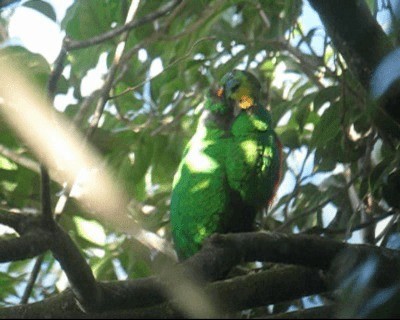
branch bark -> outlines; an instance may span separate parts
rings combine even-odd
[[[350,68],[357,76],[362,85],[368,90],[370,85],[371,74],[381,61],[393,48],[393,46],[385,33],[371,14],[364,0],[349,0],[345,1],[337,0],[310,0],[311,5],[317,11],[329,34],[334,44],[343,56]]]
[[[0,319],[9,317],[26,318],[70,318],[74,317],[85,318],[153,318],[157,317],[168,318],[179,318],[185,316],[180,310],[180,306],[173,300],[167,301],[163,294],[163,290],[156,278],[141,279],[107,283],[101,283],[106,292],[118,292],[121,300],[105,301],[106,303],[115,302],[112,309],[109,304],[103,312],[92,312],[86,313],[80,310],[75,303],[73,293],[69,290],[58,295],[33,304],[0,309]],[[224,307],[226,314],[241,310],[299,298],[303,296],[319,293],[326,290],[325,279],[315,270],[302,267],[288,266],[261,272],[228,280],[220,281],[207,285],[205,289],[209,296],[215,297],[224,302]],[[124,296],[126,287],[130,290],[129,300]],[[234,294],[239,288],[241,295]],[[124,304],[119,303],[126,300]]]
[[[349,0],[345,1],[337,0],[308,0],[316,11],[317,11],[331,38],[333,43],[342,55],[350,69],[356,76],[365,89],[369,92],[371,77],[373,73],[381,62],[394,48],[389,38],[382,29],[370,12],[364,0]],[[384,96],[378,102],[380,107],[399,125],[400,123],[400,91],[398,84],[394,83]],[[399,136],[395,129],[390,129],[389,135],[399,138]],[[377,115],[378,122],[383,115]],[[386,123],[391,119],[387,119]]]
[[[241,233],[218,235],[214,235],[207,240],[200,252],[184,262],[185,265],[198,273],[206,275],[209,282],[224,276],[233,266],[243,262],[264,261],[278,263],[295,264],[324,270],[328,270],[337,255],[347,250],[356,254],[364,254],[362,255],[374,254],[379,257],[389,266],[396,268],[400,262],[400,251],[393,250],[369,245],[356,244],[349,244],[325,238],[314,236],[294,234],[286,234],[271,232],[253,232],[248,233]]]
[[[395,274],[400,265],[400,251],[366,245],[355,245],[313,236],[259,232],[257,233],[243,233],[220,235],[215,235],[207,241],[200,252],[180,265],[181,269],[172,268],[170,272],[183,271],[186,276],[211,281],[222,279],[233,266],[247,261],[264,261],[289,264],[296,264],[301,266],[274,269],[250,275],[212,283],[205,286],[205,293],[215,301],[221,301],[222,311],[235,311],[298,298],[327,291],[326,277],[319,270],[328,270],[339,253],[347,251],[353,255],[375,255],[385,265],[383,269],[386,273],[385,282],[390,281],[390,275]],[[72,286],[73,296],[77,298],[87,311],[94,315],[114,313],[118,310],[128,309],[149,308],[169,301],[173,304],[165,309],[169,315],[182,315],[180,311],[182,300],[177,300],[169,291],[172,279],[154,277],[132,280],[109,282],[96,282],[83,258],[66,233],[58,230],[43,239],[44,232],[36,232],[36,239],[42,238],[41,245],[51,243],[51,249],[67,274]],[[82,314],[71,301],[70,293],[61,294],[68,309],[55,309],[53,306],[64,303],[54,297],[35,304],[21,306],[0,310],[0,317],[8,317],[10,309],[21,315],[27,314],[31,316],[37,312],[42,316],[55,317],[59,315],[60,310],[71,312],[71,316]],[[241,295],[231,294],[240,291]],[[3,241],[3,246],[8,245]]]

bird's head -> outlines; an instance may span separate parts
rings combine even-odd
[[[260,96],[261,85],[255,76],[249,72],[240,70],[234,70],[228,73],[223,76],[217,88],[211,88],[209,96],[209,101],[207,108],[220,113],[232,112],[233,108],[234,114],[238,114],[242,110],[249,110],[258,104]]]
[[[259,82],[255,76],[249,72],[240,70],[235,70],[228,73],[221,79],[221,86],[217,93],[224,101],[234,109],[234,113],[237,114],[242,110],[249,110],[253,107],[257,105],[260,97],[261,86]]]
[[[238,70],[233,70],[222,77],[218,87],[211,89],[206,100],[205,108],[210,112],[205,113],[205,123],[211,119],[210,124],[217,124],[221,129],[230,130],[235,122],[235,128],[242,128],[239,130],[259,130],[264,131],[269,126],[265,124],[265,119],[270,117],[260,104],[261,86],[259,82],[255,76],[249,72]]]

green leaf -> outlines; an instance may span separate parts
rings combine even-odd
[[[297,106],[297,110],[295,114],[295,118],[298,124],[300,131],[302,132],[307,121],[310,113],[310,107],[315,98],[315,93],[305,95],[299,102]]]
[[[102,225],[98,222],[94,220],[88,220],[78,216],[75,216],[73,219],[76,225],[76,229],[79,236],[83,238],[97,246],[104,246],[106,237],[105,231]]]
[[[6,298],[10,295],[16,295],[16,285],[20,283],[22,279],[20,278],[22,277],[14,277],[9,275],[9,274],[2,272],[0,272],[0,286],[3,290],[0,290],[0,299],[2,299]]]
[[[37,11],[38,11],[49,18],[55,22],[56,22],[56,14],[52,6],[47,2],[40,0],[29,0],[23,4],[23,6],[28,7]]]
[[[124,1],[104,0],[100,2],[97,0],[86,0],[84,1],[75,1],[72,6],[69,7],[61,24],[62,28],[75,40],[80,40],[87,39],[100,34],[109,30],[114,22],[118,25],[123,23],[124,16],[123,13]]]
[[[92,269],[96,279],[103,281],[117,280],[117,279],[112,261],[114,257],[111,253],[107,253],[104,257],[92,259]]]
[[[328,108],[324,112],[314,130],[311,141],[311,146],[321,147],[325,145],[330,140],[335,139],[337,135],[340,131],[340,123],[341,117],[340,119],[339,108],[338,103],[334,103]]]
[[[371,12],[371,14],[375,15],[373,14],[375,14],[376,6],[376,2],[377,4],[376,0],[365,0],[365,1],[369,8]]]
[[[293,129],[288,129],[279,134],[279,132],[281,128],[279,128],[278,127],[277,132],[282,143],[285,147],[289,147],[291,149],[299,148],[301,144],[300,145],[299,133],[297,130]]]
[[[337,86],[331,86],[329,87],[328,87],[318,91],[315,97],[314,102],[314,110],[317,111],[327,102],[331,103],[337,100],[340,94],[340,88]]]

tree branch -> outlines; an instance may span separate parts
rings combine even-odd
[[[339,1],[341,0],[309,0],[314,9],[317,11],[331,38],[333,43],[342,55],[350,69],[356,76],[365,89],[369,92],[370,86],[371,76],[381,62],[394,48],[393,44],[369,11],[365,1],[355,0]],[[386,113],[398,124],[400,124],[400,90],[398,84],[393,83],[389,90],[380,98],[378,102],[380,106],[385,112],[376,116],[379,126],[387,126],[387,121],[382,124],[379,121],[384,118]],[[397,127],[390,129],[385,129],[388,135],[399,138]]]
[[[247,233],[240,233],[215,235],[211,237],[205,242],[201,251],[192,257],[185,261],[184,265],[196,272],[207,276],[206,280],[211,281],[218,279],[225,275],[232,267],[240,263],[255,261],[265,261],[277,263],[295,264],[318,269],[327,270],[336,256],[342,251],[347,250],[359,254],[374,254],[382,258],[383,261],[394,268],[400,263],[400,251],[394,250],[368,245],[359,245],[349,244],[325,238],[314,236],[294,234],[286,234],[271,232],[251,232]]]
[[[49,174],[47,169],[43,164],[40,165],[41,177],[41,206],[42,206],[41,210],[43,222],[44,223],[46,224],[48,229],[52,228],[54,225],[54,220],[51,205],[51,192],[50,185],[51,183]]]
[[[102,296],[100,288],[98,286],[90,267],[80,252],[78,248],[65,231],[57,225],[54,234],[54,238],[51,244],[51,250],[54,256],[60,264],[67,276],[72,289],[76,298],[85,310],[96,309],[101,304]]]
[[[350,68],[356,75],[365,88],[368,90],[370,85],[370,78],[373,71],[381,61],[394,47],[380,26],[371,14],[365,1],[353,0],[342,1],[338,0],[310,0],[310,3],[318,13],[332,39],[333,43],[342,54]]]
[[[107,99],[108,101],[110,91],[114,82],[115,77],[121,61],[121,56],[124,54],[125,46],[128,36],[130,28],[126,28],[123,32],[123,36],[116,49],[114,55],[113,61],[110,68],[103,85],[100,91],[100,96],[96,106],[95,111],[92,118],[90,122],[90,126],[86,134],[87,138],[88,137],[92,136],[98,126],[101,116],[103,113]],[[134,1],[131,4],[126,20],[125,27],[134,22],[134,18],[138,4],[138,2]]]
[[[339,253],[347,250],[353,255],[377,255],[385,265],[385,270],[396,272],[400,264],[400,251],[366,245],[353,245],[319,237],[258,232],[259,233],[244,233],[215,235],[207,240],[201,251],[181,264],[188,273],[210,281],[223,278],[233,266],[248,261],[265,261],[279,263],[296,264],[317,269],[310,269],[302,267],[293,267],[281,269],[274,269],[246,276],[213,283],[205,287],[207,295],[225,303],[224,310],[240,310],[326,291],[325,278],[316,270],[319,269],[328,270],[332,262]],[[142,308],[157,305],[166,301],[167,297],[174,298],[165,291],[172,284],[154,277],[132,280],[96,283],[89,267],[67,234],[60,229],[50,234],[42,231],[33,235],[28,243],[37,242],[29,248],[35,248],[51,244],[51,249],[69,278],[74,294],[84,306],[85,310],[100,311],[131,308]],[[13,307],[32,315],[37,304],[20,307]],[[40,302],[42,313],[47,311],[47,303],[55,303],[54,297]],[[67,302],[69,298],[63,296],[69,306],[76,311],[76,306]],[[245,294],[231,295],[239,289]],[[6,247],[7,241],[2,241],[0,246]],[[25,250],[24,254],[29,253],[32,257],[32,252]],[[18,247],[27,246],[27,240],[23,245]],[[23,240],[25,236],[15,240]],[[281,285],[286,283],[291,285]],[[14,243],[13,248],[17,247]]]
[[[0,209],[2,212],[0,215],[0,224],[6,225],[14,229],[18,232],[21,233],[22,231],[23,225],[29,215],[23,214],[24,213],[19,213],[7,211],[3,209]]]
[[[123,26],[117,27],[113,29],[98,36],[85,40],[81,41],[77,41],[70,39],[66,39],[66,50],[72,50],[84,48],[95,45],[113,38],[123,33],[131,30],[142,25],[152,21],[166,14],[170,11],[174,9],[183,0],[176,0],[169,3],[165,6],[159,10],[151,13],[139,20],[133,20]]]
[[[157,279],[151,278],[102,283],[103,291],[110,293],[111,300],[104,300],[103,312],[84,313],[77,308],[73,301],[73,293],[68,290],[58,295],[33,304],[0,309],[0,318],[5,318],[12,313],[15,318],[26,315],[30,317],[51,318],[80,317],[105,318],[120,315],[125,318],[124,314],[129,310],[130,317],[154,318],[154,310],[163,318],[173,318],[185,316],[176,307],[176,302],[167,300],[163,292],[164,290]],[[326,284],[324,278],[315,270],[301,267],[288,266],[209,284],[205,288],[208,295],[224,302],[225,312],[228,313],[288,300],[300,298],[306,295],[319,293],[326,290]],[[240,295],[233,294],[237,289],[242,290]],[[291,285],[281,285],[289,282]]]
[[[0,241],[0,262],[4,262],[20,260],[34,257],[50,249],[66,274],[73,291],[77,299],[85,309],[90,309],[97,308],[101,303],[102,293],[94,277],[91,269],[77,247],[67,233],[53,220],[53,224],[43,223],[42,216],[25,215],[19,214],[3,213],[0,217],[0,222],[8,225],[14,228],[17,232],[21,234],[21,238],[16,238]]]
[[[41,266],[43,262],[44,258],[44,254],[41,254],[36,260],[30,276],[20,301],[21,304],[25,304],[28,303],[29,298],[31,294],[35,283],[39,274]]]
[[[49,250],[52,239],[51,234],[49,233],[38,232],[38,229],[37,231],[26,234],[18,238],[4,239],[0,241],[0,263],[14,261],[23,260],[35,257]]]
[[[306,296],[323,292],[327,290],[326,281],[320,272],[316,269],[294,266],[285,266],[281,267],[275,267],[273,269],[231,279],[213,283],[208,286],[207,291],[211,296],[216,296],[219,300],[224,302],[226,310],[231,311],[238,311],[296,299]],[[231,294],[239,292],[241,294]]]

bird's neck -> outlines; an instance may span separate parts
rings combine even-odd
[[[229,132],[231,128],[234,118],[232,114],[229,114],[229,112],[221,113],[212,112],[208,110],[205,110],[202,115],[200,119],[200,120],[205,127],[212,129],[217,129],[222,131]]]

